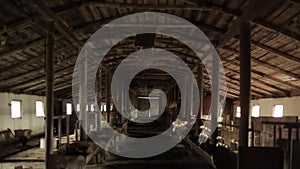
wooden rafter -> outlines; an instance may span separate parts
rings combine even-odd
[[[262,61],[258,59],[252,57],[252,61],[260,65],[270,69],[286,75],[297,79],[300,79],[300,75],[294,73],[280,68],[274,65],[272,65],[268,63]],[[238,57],[239,53],[239,52],[227,46],[223,47],[223,49],[227,51],[237,55]]]
[[[64,36],[72,43],[73,43],[79,48],[83,46],[83,44],[73,33],[68,27],[65,23],[60,17],[55,14],[55,12],[50,9],[44,1],[36,0],[31,0],[34,4],[38,6],[39,9],[51,19],[55,20],[57,24],[56,25],[57,30]]]
[[[269,1],[253,0],[248,3],[248,4],[245,8],[245,10],[243,14],[235,20],[233,21],[231,25],[226,32],[219,41],[217,47],[221,47],[225,46],[227,42],[237,34],[237,33],[236,29],[239,27],[239,23],[243,21],[251,21],[259,16],[263,16],[269,12],[273,10],[280,4],[284,1],[280,0],[275,0],[270,3]]]

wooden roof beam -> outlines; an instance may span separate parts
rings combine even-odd
[[[45,77],[46,76],[40,76],[34,79],[30,80],[29,80],[20,84],[18,84],[12,87],[10,87],[11,92],[12,91],[21,89],[22,91],[26,92],[38,87],[39,86],[46,86]],[[59,70],[60,71],[55,71],[54,74],[55,81],[56,81],[62,78],[68,77],[72,77],[72,72],[74,67],[72,66],[67,68]]]
[[[41,37],[41,38],[36,39],[32,41],[24,43],[25,44],[19,44],[21,45],[14,46],[10,49],[9,50],[4,52],[0,54],[0,59],[4,57],[6,57],[17,53],[27,49],[30,48],[34,47],[38,45],[42,45],[43,41],[44,43],[44,38]]]
[[[300,91],[300,87],[291,83],[287,81],[284,81],[280,79],[276,78],[272,76],[259,71],[255,70],[252,69],[252,72],[256,73],[258,75],[263,78],[266,78],[273,81],[277,83],[279,83],[286,86],[297,90],[298,91]]]
[[[260,97],[265,96],[269,96],[267,97],[274,96],[274,94],[270,92],[264,90],[256,86],[252,86],[251,91],[254,94]],[[227,81],[228,86],[230,87],[230,85],[235,87],[236,90],[239,91],[240,85],[240,81],[237,79],[235,79],[231,77],[226,77],[228,78]],[[263,91],[260,91],[261,90]]]
[[[258,59],[252,57],[252,61],[261,65],[270,69],[286,75],[297,79],[300,79],[300,75],[293,73],[289,71],[287,71],[278,67],[265,62],[261,61]],[[239,56],[239,52],[227,46],[226,46],[224,47],[223,48],[223,49],[236,55]]]
[[[146,4],[128,3],[110,2],[104,1],[106,2],[100,2],[88,1],[84,1],[86,2],[82,2],[80,6],[82,7],[87,6],[97,6],[102,7],[121,8],[131,8],[136,9],[152,10],[168,10],[166,9],[175,10],[185,10],[204,11],[216,11],[224,13],[224,10],[222,6],[213,5],[213,6],[205,6],[185,5],[164,5]]]
[[[280,93],[284,95],[285,96],[290,96],[290,92],[286,90],[270,84],[263,81],[259,79],[252,76],[251,78],[257,83],[259,83],[263,85],[267,86],[276,90]],[[240,74],[238,73],[240,72],[235,70],[231,68],[230,69],[227,65],[226,70],[227,70],[236,75]],[[266,89],[260,88],[263,90],[265,90],[269,92],[273,93],[274,96],[279,94],[277,93],[272,92],[274,91],[270,91]],[[239,67],[239,64],[235,62],[233,63],[232,64]],[[253,71],[252,73],[254,73]]]
[[[280,27],[268,22],[261,19],[255,19],[251,22],[266,29],[270,31],[275,32],[279,34],[283,35],[296,40],[299,41],[300,41],[300,35],[292,32],[290,31],[286,28],[284,29]]]
[[[293,56],[288,54],[289,53],[282,52],[276,49],[270,47],[264,44],[260,43],[256,41],[251,40],[251,43],[256,46],[262,49],[266,50],[266,51],[276,55],[279,56],[283,57],[292,61],[294,61],[298,63],[300,63],[300,58],[296,57]]]
[[[278,56],[283,57],[292,61],[294,61],[298,63],[300,63],[300,58],[295,57],[291,55],[273,48],[266,45],[253,40],[251,40],[251,43],[256,46]],[[216,32],[221,34],[226,33],[226,30],[221,29],[210,25],[204,25],[200,23],[199,23],[195,25],[197,26],[204,29]],[[296,40],[300,40],[300,35],[295,35],[294,35],[290,37],[293,38],[297,38],[299,36],[299,39]],[[238,39],[238,35],[237,35],[233,37],[236,39]],[[292,33],[290,32],[288,33],[292,35]]]
[[[12,7],[22,15],[28,20],[32,23],[33,23],[42,30],[48,33],[48,34],[52,34],[53,36],[53,32],[50,30],[43,24],[36,21],[37,17],[32,17],[27,14],[26,11],[17,5],[14,1],[10,0],[6,1],[6,3]],[[23,28],[18,26],[16,26],[18,25],[15,25],[17,29],[18,28]],[[27,27],[28,26],[28,22],[26,25],[23,25]]]
[[[9,77],[4,78],[6,79],[1,79],[0,84],[0,86],[8,86],[11,84],[9,83],[14,83],[19,80],[22,79],[24,79],[24,77],[29,77],[36,74],[40,74],[44,73],[45,69],[44,71],[45,67],[43,66],[37,68],[36,69],[25,72],[26,73],[19,74],[15,76]],[[74,61],[75,63],[75,57],[73,56],[71,56],[62,60],[61,64],[66,63],[68,63]],[[58,65],[55,66],[55,67],[56,68]],[[76,54],[75,56],[77,56]]]
[[[269,1],[253,0],[251,1],[247,1],[248,3],[245,8],[245,10],[243,14],[235,20],[233,20],[231,25],[226,32],[219,41],[217,47],[221,47],[225,46],[228,41],[234,37],[237,33],[236,29],[239,27],[239,23],[243,21],[251,21],[256,18],[264,15],[273,10],[280,4],[284,1],[280,0],[275,0],[270,3]]]
[[[265,78],[274,82],[279,83],[287,87],[295,89],[299,91],[300,91],[300,87],[289,82],[281,80],[281,79],[276,78],[272,76],[259,71],[254,69],[252,69],[252,73],[253,73],[257,76],[262,77],[260,78]],[[226,63],[229,63],[234,65],[235,66],[239,67],[239,63],[237,63],[238,59],[237,58],[235,62],[235,58],[234,60],[230,61],[232,60],[227,60]],[[283,91],[290,92],[283,89],[279,88],[278,90]]]
[[[298,34],[296,34],[286,29],[284,30],[280,27],[278,27],[278,26],[263,20],[263,19],[256,18],[251,22],[253,23],[271,31],[276,32],[282,35],[286,36],[290,38],[295,39],[298,41],[300,41],[300,35]],[[227,12],[226,13],[236,17],[240,16],[240,14],[238,14],[242,12],[235,11],[231,9],[222,8],[224,9],[222,10]],[[199,5],[199,1],[197,0],[182,0],[190,4]],[[295,0],[290,0],[290,2],[296,5],[299,5],[300,8],[300,3]],[[215,6],[212,4],[210,4],[210,6]],[[203,6],[203,4],[200,5]]]
[[[58,16],[56,14],[53,10],[49,8],[45,2],[46,1],[35,0],[31,0],[44,14],[51,19],[55,20],[56,24],[56,27],[59,32],[68,39],[72,44],[73,42],[76,47],[80,48],[83,46],[83,42],[80,41],[73,33],[68,27],[63,20]]]

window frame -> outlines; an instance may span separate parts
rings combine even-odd
[[[35,113],[36,117],[40,118],[44,118],[45,116],[44,102],[41,100],[36,100],[35,103],[35,110],[36,112]],[[43,115],[38,115],[37,112],[37,102],[41,102],[42,104]]]
[[[23,111],[22,100],[12,99],[14,100],[11,100],[10,104],[10,108],[11,118],[14,119],[22,119],[23,115]],[[13,107],[12,109],[13,105],[13,102],[19,102],[20,104],[20,113],[19,117],[14,117],[13,114],[13,109],[12,111]]]
[[[252,106],[251,111],[251,117],[260,117],[260,105],[258,104],[256,104]],[[258,105],[258,115],[254,115],[254,112],[253,111],[255,107],[257,107]]]
[[[236,108],[236,112],[235,115],[237,118],[241,118],[241,106],[237,106]]]
[[[73,110],[72,103],[68,103],[70,102],[66,103],[66,115],[72,115],[72,111],[73,111],[72,108]],[[69,114],[68,112],[68,105],[70,105],[71,111]]]
[[[282,104],[274,104],[273,106],[273,110],[272,117],[277,118],[282,118],[284,115],[284,105]],[[276,108],[275,107],[277,106],[282,106],[282,111],[280,116],[277,116],[275,113]]]

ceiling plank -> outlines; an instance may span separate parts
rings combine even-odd
[[[34,47],[38,45],[42,45],[44,41],[44,39],[45,38],[41,37],[40,38],[33,40],[32,41],[21,44],[14,46],[10,49],[9,50],[4,52],[0,54],[0,59],[4,58],[5,57],[9,57],[7,56],[13,55],[29,48],[30,48]]]
[[[79,48],[83,46],[83,42],[80,41],[73,33],[68,27],[62,19],[57,15],[56,14],[53,10],[49,8],[45,2],[46,1],[35,0],[31,0],[39,9],[51,19],[55,21],[56,23],[56,27],[59,32],[68,39],[70,39],[68,40]]]
[[[225,46],[228,41],[234,37],[237,33],[236,29],[239,27],[240,22],[245,21],[251,21],[256,18],[259,17],[263,16],[276,8],[279,4],[283,3],[283,1],[281,0],[275,0],[270,3],[269,1],[253,0],[252,1],[248,1],[248,3],[245,7],[245,11],[244,12],[241,16],[236,19],[232,21],[231,25],[228,29],[226,33],[222,36],[218,43],[217,47],[221,47]]]
[[[300,63],[300,58],[296,57],[293,56],[288,54],[289,53],[282,52],[276,49],[270,47],[264,44],[260,43],[256,41],[251,40],[251,43],[256,46],[262,49],[266,50],[266,51],[281,57],[283,57],[290,60],[295,62]]]
[[[270,69],[278,72],[285,75],[298,79],[300,79],[300,75],[298,74],[292,73],[294,72],[287,71],[278,67],[262,61],[258,59],[252,57],[252,61],[258,64]],[[239,56],[239,52],[227,46],[226,46],[224,47],[223,48],[223,49],[236,55]]]

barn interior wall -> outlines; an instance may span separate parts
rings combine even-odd
[[[254,100],[251,101],[252,106],[255,105],[260,105],[260,116],[272,116],[273,114],[273,106],[277,104],[282,104],[284,108],[283,109],[283,115],[286,116],[296,116],[300,117],[300,111],[299,107],[300,101],[300,96],[293,96],[295,97],[276,98],[270,98]]]
[[[42,117],[37,117],[36,114],[36,101],[43,101],[45,108],[45,97],[43,96],[30,95],[20,94],[4,93],[0,93],[0,130],[4,130],[8,128],[12,130],[19,129],[31,129],[32,131],[32,135],[44,133],[44,125],[45,127],[44,118]],[[15,119],[11,118],[11,108],[10,104],[12,100],[21,100],[21,107],[22,117],[19,119]]]

